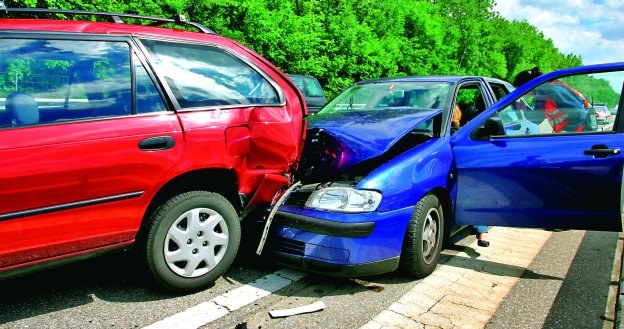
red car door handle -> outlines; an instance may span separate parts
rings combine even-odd
[[[618,148],[609,148],[605,145],[601,144],[598,145],[594,145],[590,150],[585,150],[584,153],[586,155],[592,155],[595,157],[600,158],[604,158],[608,156],[621,154],[621,150]]]
[[[163,150],[171,148],[175,145],[175,141],[173,137],[169,136],[162,136],[160,137],[155,137],[144,139],[139,142],[139,148],[142,150],[148,151]]]

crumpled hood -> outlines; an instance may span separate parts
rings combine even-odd
[[[353,166],[364,161],[378,157],[389,151],[394,145],[417,126],[441,112],[440,110],[428,110],[400,107],[402,108],[388,108],[377,111],[348,111],[326,114],[319,114],[306,118],[308,122],[308,131],[306,143],[303,152],[301,168],[308,171],[340,173]]]
[[[440,110],[420,110],[412,108],[398,108],[388,110],[339,112],[335,113],[318,115],[308,118],[308,129],[319,128],[345,143],[353,152],[353,161],[360,162],[380,155],[386,152],[400,139],[416,126],[437,114]]]

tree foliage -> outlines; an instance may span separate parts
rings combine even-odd
[[[238,41],[257,51],[286,72],[316,76],[331,97],[355,81],[371,78],[412,75],[482,75],[500,78],[511,81],[519,71],[539,65],[544,72],[583,64],[578,55],[561,53],[544,34],[525,21],[508,21],[493,11],[494,0],[396,0],[374,1],[349,0],[123,0],[114,2],[99,0],[7,0],[7,7],[40,7],[105,11],[169,17],[182,12],[191,20],[204,24],[220,34]]]
[[[600,76],[577,75],[565,78],[564,77],[565,82],[577,88],[582,94],[586,96],[589,102],[593,104],[604,104],[611,108],[618,104],[619,102],[620,95],[614,91],[608,80],[605,79]]]

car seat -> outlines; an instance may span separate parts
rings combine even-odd
[[[12,126],[18,126],[35,124],[39,122],[39,111],[38,106],[34,98],[30,95],[20,91],[15,91],[8,95],[6,99],[5,107],[11,122]]]

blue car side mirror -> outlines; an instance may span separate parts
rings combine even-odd
[[[471,138],[477,140],[486,140],[493,136],[505,136],[505,131],[504,126],[501,118],[496,115],[490,117],[485,121],[483,125],[476,129],[471,133]]]

